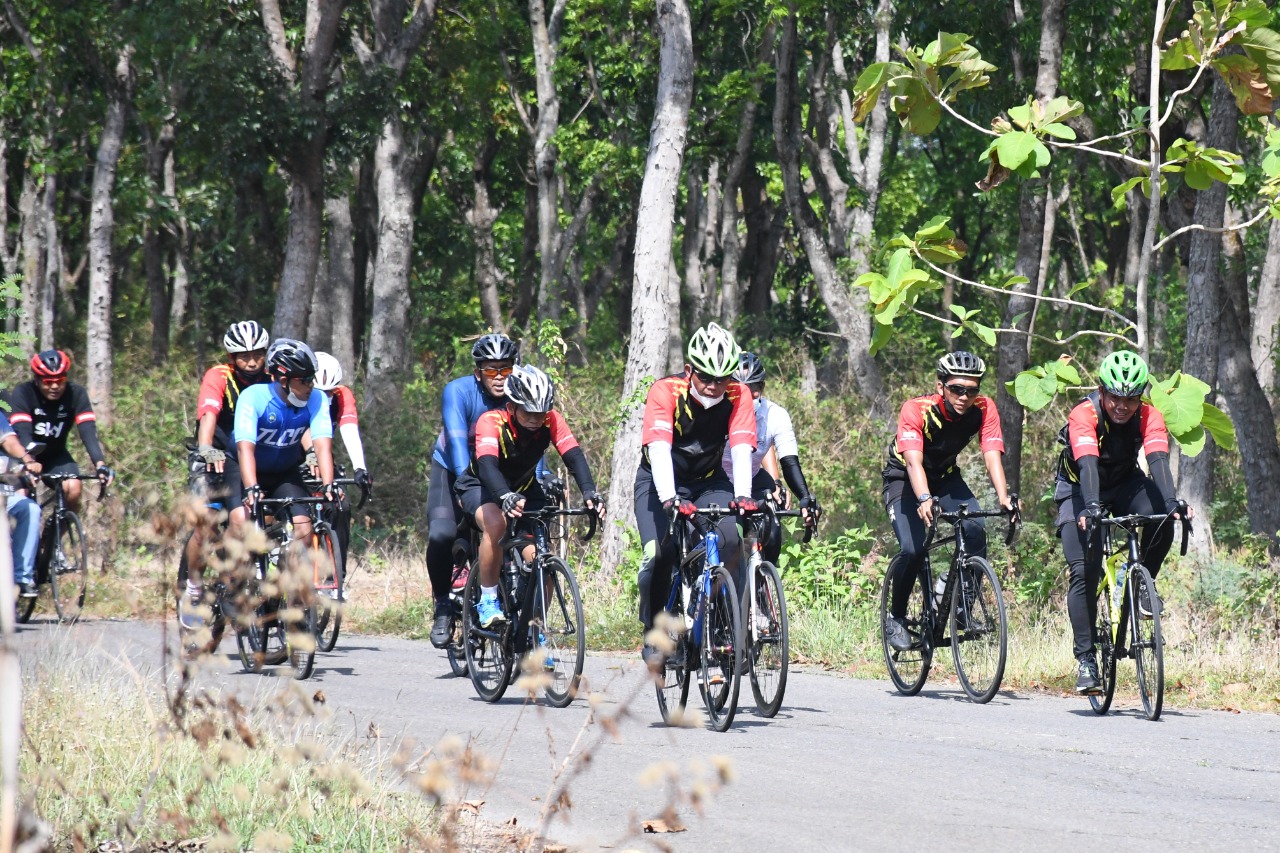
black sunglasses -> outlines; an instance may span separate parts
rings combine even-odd
[[[979,386],[969,386],[958,383],[944,385],[945,388],[958,397],[975,396],[979,393]]]
[[[694,373],[703,384],[716,384],[726,382],[730,380],[732,376],[714,376],[700,370],[695,370]]]

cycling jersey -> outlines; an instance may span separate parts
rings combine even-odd
[[[1071,483],[1080,483],[1080,461],[1085,457],[1096,457],[1100,488],[1105,490],[1119,483],[1138,469],[1139,450],[1147,454],[1149,465],[1153,454],[1169,454],[1169,436],[1163,416],[1153,405],[1144,402],[1130,420],[1122,425],[1112,422],[1103,411],[1099,392],[1094,391],[1071,410],[1066,424],[1059,433],[1059,440],[1064,446],[1059,458],[1058,477]]]
[[[198,405],[196,413],[197,421],[210,412],[217,416],[213,445],[220,449],[227,449],[234,426],[234,414],[237,401],[244,388],[269,381],[267,374],[263,371],[247,382],[229,363],[212,366],[204,375],[200,388]]]
[[[255,444],[254,457],[258,472],[277,473],[297,468],[305,460],[301,442],[303,434],[309,429],[312,440],[332,438],[333,431],[327,401],[322,391],[312,389],[306,408],[293,407],[281,396],[275,383],[255,385],[246,389],[240,395],[235,414],[234,442],[228,452],[237,456],[239,441]]]
[[[358,418],[355,397],[351,389],[344,385],[339,385],[332,389],[329,409],[332,426],[339,427],[347,425],[358,425]]]
[[[68,455],[67,446],[70,424],[75,424],[86,449],[95,463],[105,459],[96,431],[96,419],[86,389],[80,385],[70,382],[59,399],[51,401],[42,396],[35,380],[16,385],[4,396],[10,407],[9,421],[25,447],[34,440],[46,446],[34,454],[39,458],[49,459]]]
[[[483,386],[473,375],[469,374],[447,383],[442,394],[442,417],[444,426],[435,443],[432,460],[451,470],[455,477],[466,471],[471,462],[471,453],[475,443],[476,423],[485,412],[505,407],[505,398],[496,398],[485,393]]]
[[[704,479],[718,470],[726,449],[741,445],[757,448],[756,418],[753,411],[751,393],[745,385],[735,381],[729,382],[722,398],[707,409],[690,394],[690,379],[682,373],[659,379],[649,389],[645,404],[642,432],[643,453],[641,467],[650,468],[648,444],[655,442],[670,443],[672,461],[677,484]]]
[[[787,410],[763,397],[754,400],[754,411],[757,441],[751,455],[751,470],[753,478],[758,474],[762,467],[763,460],[771,447],[775,447],[778,459],[793,456],[798,456],[799,450],[791,419]],[[727,445],[722,456],[721,464],[726,473],[732,478],[732,463],[731,454]]]
[[[907,400],[901,408],[896,435],[889,444],[887,462],[881,474],[885,480],[908,480],[904,452],[920,450],[923,454],[923,467],[930,483],[934,483],[954,472],[956,460],[960,451],[969,444],[973,437],[980,434],[980,451],[1004,451],[1001,424],[995,402],[988,396],[978,396],[963,415],[957,415],[939,392]]]
[[[539,464],[547,447],[553,443],[583,493],[596,490],[583,452],[561,413],[553,410],[547,414],[545,424],[532,431],[519,425],[514,414],[506,406],[482,414],[475,428],[475,458],[468,471],[479,479],[495,498],[509,492],[523,492],[531,487],[536,477]]]

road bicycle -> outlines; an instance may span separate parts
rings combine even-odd
[[[481,594],[478,548],[474,549],[462,598],[462,638],[467,672],[478,695],[487,702],[498,702],[517,675],[516,662],[528,654],[529,666],[535,666],[547,676],[542,695],[552,707],[567,707],[577,695],[585,657],[585,628],[581,596],[575,575],[567,562],[553,552],[548,523],[562,516],[589,516],[589,527],[582,540],[587,541],[594,535],[598,517],[593,509],[549,507],[527,510],[518,518],[507,518],[507,535],[499,544],[504,556],[498,589],[505,620],[486,628],[479,624],[476,608]],[[526,558],[525,551],[532,546],[533,554]]]
[[[288,660],[295,678],[303,681],[313,673],[316,649],[326,641],[326,624],[336,642],[336,619],[326,623],[322,613],[336,614],[337,602],[330,597],[341,585],[341,556],[335,533],[320,507],[331,502],[322,497],[294,497],[290,498],[257,498],[251,508],[251,519],[263,531],[272,547],[253,558],[254,574],[248,581],[242,598],[253,605],[234,620],[238,652],[244,669],[258,673],[264,665],[278,664]],[[312,533],[306,541],[297,539],[288,506],[305,506],[311,518]]]
[[[892,564],[886,573],[881,596],[882,647],[891,679],[902,695],[915,695],[922,689],[931,667],[935,649],[950,646],[959,682],[971,701],[983,705],[997,694],[1003,677],[1007,652],[1007,620],[1001,585],[990,563],[983,557],[969,554],[961,530],[964,522],[984,518],[1008,517],[1005,545],[1011,545],[1019,525],[1018,497],[1012,496],[1014,510],[972,510],[964,506],[953,512],[935,512],[925,543],[925,558],[914,579],[904,624],[912,643],[906,651],[891,648],[887,629],[892,599]],[[930,556],[931,552],[954,542],[955,547],[940,595],[936,590]],[[943,538],[936,535],[939,523],[951,524],[952,532]]]
[[[332,577],[317,581],[315,588],[318,594],[317,600],[320,607],[317,613],[316,626],[316,636],[319,651],[329,653],[335,648],[341,625],[343,608],[346,602],[345,583],[347,575],[347,555],[342,555],[338,549],[337,531],[333,523],[339,514],[335,510],[322,513],[325,519],[324,528],[332,533],[332,553],[327,555],[333,567]],[[361,496],[354,509],[361,509],[371,497],[371,490],[367,485],[362,486],[353,478],[342,476],[342,470],[338,469],[339,475],[333,481],[334,485],[343,488],[354,487],[359,489]],[[313,546],[328,551],[331,543],[321,534],[321,527],[313,525]],[[320,481],[307,477],[305,481],[308,488],[319,496],[322,485]]]
[[[663,655],[660,672],[655,673],[657,700],[664,722],[671,726],[684,723],[690,686],[696,678],[712,730],[723,732],[730,728],[737,709],[744,644],[737,585],[721,559],[719,534],[715,522],[737,512],[711,505],[685,517],[672,509],[672,536],[676,537],[678,558],[673,565],[665,618],[656,627],[667,632],[671,653]]]
[[[50,494],[41,505],[44,513],[34,571],[34,581],[38,588],[48,585],[59,621],[73,624],[81,615],[86,595],[88,572],[87,547],[78,515],[68,508],[62,486],[64,481],[81,479],[86,480],[98,478],[69,473],[39,474],[39,479],[50,487]],[[18,598],[16,614],[18,623],[26,623],[31,618],[39,597]],[[107,484],[102,482],[98,496],[99,501],[107,497]]]
[[[1155,722],[1161,715],[1164,695],[1163,638],[1161,628],[1161,605],[1150,570],[1140,562],[1140,542],[1143,528],[1168,523],[1176,512],[1181,515],[1182,531],[1181,554],[1186,555],[1191,527],[1185,503],[1168,513],[1147,515],[1139,514],[1101,518],[1104,560],[1102,577],[1097,594],[1097,620],[1095,630],[1095,644],[1100,654],[1101,694],[1089,696],[1091,706],[1098,715],[1106,715],[1111,705],[1115,691],[1117,661],[1122,658],[1134,659],[1136,665],[1138,690],[1146,718]],[[1148,615],[1139,607],[1139,618],[1132,618],[1134,601],[1147,603]],[[1114,530],[1124,530],[1124,544],[1117,548],[1113,544]],[[1086,535],[1092,546],[1092,527],[1094,523],[1091,518]],[[1128,636],[1128,649],[1123,643]]]
[[[747,556],[746,586],[742,619],[749,678],[758,713],[768,718],[773,718],[781,707],[789,672],[789,620],[779,569],[771,562],[763,559],[763,545],[769,538],[780,517],[803,517],[802,511],[779,509],[770,498],[761,503],[761,513],[746,519],[743,531],[744,550]],[[811,522],[806,520],[803,542],[807,544],[812,539],[817,519]]]

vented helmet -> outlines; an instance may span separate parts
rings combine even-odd
[[[986,367],[984,361],[979,357],[967,351],[956,351],[944,355],[937,361],[936,372],[939,379],[945,379],[949,377],[959,377],[980,379],[984,376]]]
[[[554,385],[549,377],[541,370],[530,365],[519,365],[513,367],[512,373],[506,378],[505,391],[507,400],[528,412],[541,414],[551,411],[554,406]]]
[[[687,353],[689,364],[696,370],[714,377],[728,377],[739,368],[741,351],[731,333],[712,321],[706,327],[700,328],[695,332],[690,340]]]
[[[305,379],[314,377],[318,370],[316,355],[306,343],[294,339],[280,338],[272,343],[267,354],[267,372],[274,379],[298,378]]]
[[[266,349],[269,342],[269,332],[256,321],[243,321],[230,324],[224,336],[223,341],[225,350],[230,354],[249,352]]]
[[[472,355],[477,365],[485,361],[508,361],[515,362],[519,354],[519,345],[502,333],[486,333],[476,340],[472,348]]]
[[[318,366],[315,376],[315,388],[326,392],[334,390],[342,382],[343,376],[342,368],[335,356],[325,352],[316,352],[315,356]]]
[[[766,376],[763,362],[759,356],[753,353],[743,351],[740,357],[740,365],[733,375],[736,380],[748,385],[753,385],[763,383]]]
[[[71,364],[71,359],[64,351],[51,349],[40,352],[32,356],[30,363],[31,368],[36,377],[43,379],[59,379],[68,375]]]
[[[1141,395],[1146,389],[1149,379],[1148,367],[1144,360],[1136,353],[1126,350],[1119,350],[1109,355],[1103,360],[1099,372],[1100,385],[1115,396],[1130,397]]]

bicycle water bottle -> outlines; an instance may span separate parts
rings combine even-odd
[[[1125,582],[1127,578],[1128,566],[1127,561],[1121,561],[1116,568],[1115,575],[1115,581],[1112,592],[1112,607],[1113,613],[1118,615],[1124,595]]]
[[[946,589],[947,580],[949,576],[949,571],[939,576],[935,582],[934,591],[935,606],[940,609],[942,607],[943,599]]]

